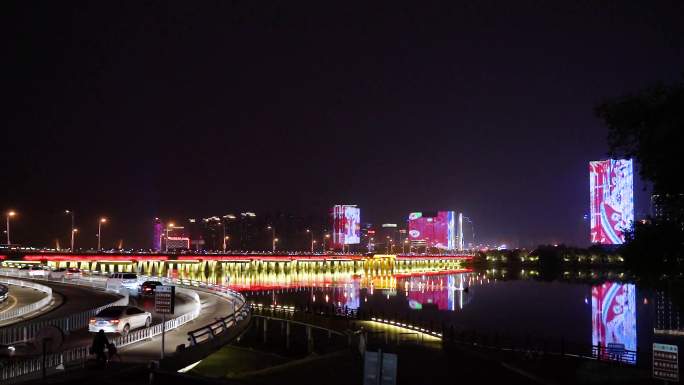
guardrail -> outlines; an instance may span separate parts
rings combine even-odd
[[[0,371],[0,380],[5,384],[28,379],[21,377],[33,374],[37,374],[43,370],[43,361],[45,365],[46,370],[55,368],[61,365],[65,365],[68,363],[80,362],[84,363],[89,354],[89,348],[84,346],[57,353],[46,354],[44,361],[42,356],[23,360],[1,368]]]
[[[24,324],[13,326],[9,326],[0,328],[0,344],[9,345],[31,341],[38,331],[47,326],[55,326],[61,329],[66,335],[72,331],[84,328],[88,325],[90,319],[99,312],[104,309],[113,306],[126,306],[129,302],[128,293],[115,292],[124,295],[119,299],[111,303],[92,309],[75,314],[66,317],[29,322]],[[0,275],[8,275],[15,272],[8,272],[5,270],[0,270]],[[90,287],[101,289],[101,287],[95,285]]]
[[[248,315],[249,308],[245,306],[246,302],[244,297],[240,293],[222,285],[211,284],[200,281],[163,277],[141,276],[142,280],[158,280],[165,284],[173,284],[179,287],[181,286],[190,287],[194,290],[198,290],[206,292],[226,298],[233,306],[233,310],[228,316],[218,319],[214,322],[194,330],[188,332],[188,336],[191,346],[196,345],[211,339],[226,331]]]
[[[49,304],[52,300],[52,289],[46,286],[27,281],[9,278],[0,278],[0,283],[16,286],[29,288],[40,291],[46,294],[46,297],[27,305],[0,313],[0,322],[9,320],[20,317],[40,309]]]
[[[147,328],[136,330],[124,336],[124,335],[114,338],[111,342],[115,344],[118,348],[133,344],[141,341],[150,339],[161,334],[163,330],[169,331],[177,328],[193,320],[199,316],[201,308],[201,304],[198,294],[194,291],[178,287],[176,293],[190,297],[195,304],[192,311],[175,318],[168,320],[163,324],[162,323],[151,326]]]

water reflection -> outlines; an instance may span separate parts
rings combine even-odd
[[[318,265],[311,269],[277,268],[265,270],[228,266],[214,269],[184,268],[168,272],[183,278],[228,285],[243,292],[252,303],[310,307],[334,305],[390,318],[408,320],[426,325],[453,327],[457,333],[475,331],[484,335],[506,337],[524,346],[531,339],[559,350],[562,343],[566,350],[605,359],[625,359],[619,352],[640,350],[641,359],[649,361],[642,351],[648,351],[656,333],[660,337],[682,335],[681,310],[672,303],[681,296],[664,296],[661,291],[652,291],[619,281],[625,277],[623,272],[594,269],[563,271],[555,275],[532,269],[519,270],[506,268],[477,271],[466,269],[444,271],[424,269],[404,270],[399,274],[389,274],[385,271],[357,269],[352,265]],[[591,346],[601,346],[603,350],[592,350]]]
[[[624,284],[612,282],[607,282],[592,288],[592,345],[601,347],[606,350],[598,349],[602,358],[611,358],[615,356],[620,356],[626,351],[637,351],[636,302],[636,288],[634,284]],[[631,363],[635,363],[636,357],[627,360]]]

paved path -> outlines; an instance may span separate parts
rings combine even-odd
[[[165,354],[172,354],[180,344],[188,344],[188,332],[211,323],[215,321],[219,318],[225,317],[232,313],[233,306],[226,298],[204,292],[198,291],[202,307],[200,315],[192,322],[186,324],[166,335],[165,340]],[[161,335],[146,343],[129,346],[122,349],[121,353],[125,360],[146,362],[160,357],[161,347]]]
[[[0,306],[0,314],[7,311],[34,303],[46,297],[48,295],[40,291],[25,287],[5,284],[9,289],[9,293],[8,297]]]
[[[16,285],[5,284],[9,289],[9,293],[8,297],[0,306],[0,314],[9,311],[23,307],[39,301],[45,298],[47,294],[39,290]],[[58,307],[62,304],[63,297],[58,293],[53,292],[52,301],[41,308],[20,317],[11,318],[0,322],[0,328],[18,324],[33,319]]]

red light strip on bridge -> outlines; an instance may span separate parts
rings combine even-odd
[[[397,259],[403,260],[422,259],[428,259],[435,260],[433,259],[450,260],[472,260],[474,256],[468,255],[397,255]]]
[[[103,261],[112,262],[141,261],[165,261],[169,259],[169,257],[165,255],[158,255],[154,256],[146,255],[110,255],[106,254],[90,255],[54,255],[47,254],[43,255],[25,255],[22,259],[26,261],[40,261],[63,262]]]
[[[310,260],[314,261],[333,260],[337,260],[341,261],[348,260],[360,260],[364,257],[360,255],[343,255],[339,256],[331,255],[219,255],[186,255],[184,256],[178,256],[177,260],[181,261],[185,260],[192,261],[249,261],[253,260],[266,261],[292,261],[296,260],[305,261]]]

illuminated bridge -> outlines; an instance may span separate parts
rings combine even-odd
[[[26,253],[0,257],[4,266],[13,266],[31,264],[44,264],[52,268],[73,267],[98,274],[107,274],[113,272],[136,272],[144,275],[191,279],[216,284],[225,284],[228,277],[248,277],[260,274],[289,275],[339,273],[358,275],[387,275],[426,271],[439,271],[460,269],[472,259],[472,255],[424,255],[378,254],[374,255],[332,254],[301,254],[173,254],[73,253],[49,253]]]

